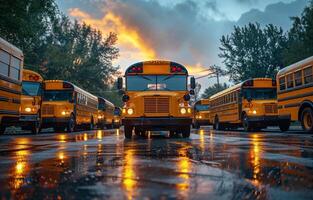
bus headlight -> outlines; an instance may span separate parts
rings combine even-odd
[[[191,108],[188,108],[187,111],[190,115],[191,112]]]
[[[61,113],[63,116],[68,115],[71,113],[68,111],[62,111]]]
[[[25,112],[31,112],[33,110],[29,107],[26,107],[25,110]]]
[[[135,111],[131,108],[127,109],[127,111],[128,115],[132,115],[134,112]]]
[[[98,119],[103,119],[105,117],[101,115],[100,116],[99,114]]]
[[[253,114],[257,114],[257,111],[255,110],[252,111]]]
[[[199,119],[203,119],[202,118],[201,114],[200,116],[198,116]]]
[[[187,112],[185,108],[181,108],[180,111],[181,114],[186,114],[186,112]]]

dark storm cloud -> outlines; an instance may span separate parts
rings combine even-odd
[[[236,0],[236,2],[244,4],[255,4],[259,2],[258,0]]]
[[[267,6],[264,11],[260,11],[256,9],[251,10],[248,12],[243,14],[240,18],[237,23],[239,25],[244,25],[250,22],[257,22],[263,25],[270,23],[280,26],[285,30],[289,29],[292,23],[292,22],[289,17],[297,16],[301,13],[304,8],[308,3],[308,0],[298,0],[287,4],[283,3],[279,2],[280,3],[272,4]]]

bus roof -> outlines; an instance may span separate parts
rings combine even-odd
[[[150,71],[152,71],[156,74],[168,74],[173,73],[175,72],[171,72],[170,67],[176,67],[180,69],[181,71],[174,73],[188,75],[188,71],[185,66],[182,65],[176,62],[169,61],[163,60],[151,60],[149,61],[144,61],[135,63],[128,67],[125,72],[125,75],[132,74],[136,74],[145,73],[142,71],[137,73],[138,72],[131,72],[131,70],[135,67],[139,67],[144,68],[141,70],[144,70],[145,67],[158,66],[166,66],[168,70],[167,73],[163,71],[161,72],[157,72],[159,71],[155,69],[157,68],[154,68]]]
[[[70,82],[62,80],[45,80],[44,83],[65,83],[71,86],[73,86],[71,87],[75,90],[73,91],[77,91],[90,97],[90,98],[97,99],[98,99],[98,97],[84,90]]]
[[[32,80],[38,82],[42,82],[43,81],[43,77],[38,73],[34,71],[25,69],[23,69],[23,81],[32,81],[31,79],[32,78],[28,76],[36,76],[39,78],[35,78],[38,80],[33,79],[35,80]]]
[[[289,72],[293,71],[299,68],[300,67],[305,67],[305,65],[306,65],[313,62],[313,56],[309,57],[305,59],[293,64],[282,69],[277,73],[277,76],[281,76],[288,73]]]
[[[18,58],[22,60],[24,56],[23,57],[23,52],[18,48],[12,44],[8,42],[2,38],[0,36],[0,49],[1,49]]]
[[[249,79],[247,80],[230,87],[209,97],[210,100],[220,96],[221,95],[241,89],[244,84],[249,81],[271,81],[274,79],[268,78],[252,78],[254,79]]]
[[[100,101],[100,100],[105,102],[105,104],[111,106],[111,107],[115,107],[113,103],[112,103],[106,99],[102,97],[98,97],[99,101]]]

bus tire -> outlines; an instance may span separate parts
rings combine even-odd
[[[245,132],[249,132],[249,131],[253,130],[253,126],[251,122],[249,122],[248,117],[245,113],[242,118],[242,125],[243,127]]]
[[[92,116],[90,122],[90,123],[88,127],[88,130],[93,130],[94,128],[94,121]]]
[[[37,121],[33,123],[31,127],[31,130],[32,134],[39,134],[41,130],[41,125],[40,121]]]
[[[313,111],[311,107],[308,107],[304,108],[301,114],[301,123],[303,130],[306,130],[304,131],[308,132],[312,133],[313,131]]]
[[[3,135],[5,133],[6,127],[7,126],[1,125],[0,130],[0,135]]]
[[[58,126],[53,128],[54,130],[54,132],[61,133],[59,132],[64,132],[65,128],[66,127],[61,126]]]
[[[70,133],[75,131],[76,127],[76,123],[75,119],[73,115],[72,114],[68,122],[67,127],[67,132]]]
[[[172,130],[170,131],[169,132],[169,137],[172,138],[174,137],[176,132]]]
[[[281,131],[284,132],[288,131],[290,126],[290,121],[288,120],[282,120],[284,121],[279,121],[279,124],[278,124]]]
[[[124,126],[124,132],[125,138],[130,139],[132,138],[132,133],[133,127],[129,126]]]
[[[33,123],[31,126],[31,130],[32,134],[39,134],[41,130],[41,123],[40,110],[37,114],[37,120],[34,122]]]
[[[187,127],[183,128],[181,132],[182,132],[183,139],[184,138],[189,138],[190,136],[190,131],[191,133],[190,126],[185,126]]]
[[[223,130],[226,128],[223,126],[224,125],[220,123],[218,118],[217,116],[214,122],[215,124],[215,130]]]
[[[199,129],[200,127],[199,123],[195,122],[194,127],[195,129]]]

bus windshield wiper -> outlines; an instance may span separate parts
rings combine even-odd
[[[164,78],[163,81],[167,80],[171,78],[177,74],[175,73],[176,74],[171,74]]]
[[[147,80],[152,81],[152,80],[145,76],[141,75],[142,76],[138,76],[140,77]]]

